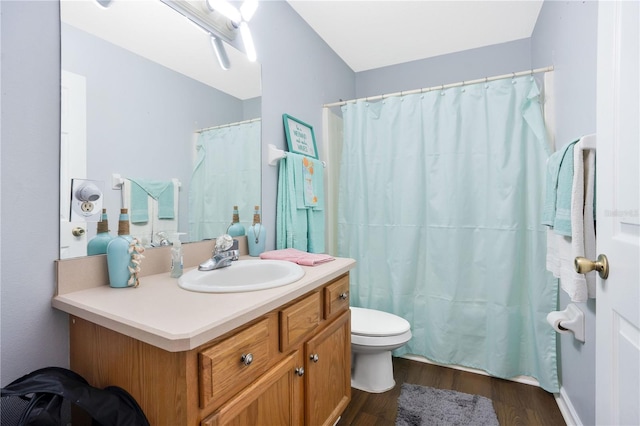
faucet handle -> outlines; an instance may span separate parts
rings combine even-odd
[[[215,254],[219,253],[223,251],[226,251],[233,247],[234,243],[233,239],[230,235],[226,234],[222,234],[224,235],[219,236],[216,240],[214,252]]]

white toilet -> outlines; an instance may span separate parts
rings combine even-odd
[[[352,358],[351,387],[371,393],[381,393],[391,389],[396,385],[393,376],[392,356],[391,351],[401,347],[409,341],[412,336],[409,322],[398,316],[389,313],[376,310],[355,307],[351,307],[351,340]]]

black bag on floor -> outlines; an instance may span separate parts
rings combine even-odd
[[[67,369],[56,367],[47,367],[28,374],[18,379],[1,389],[1,396],[2,426],[61,426],[64,420],[61,415],[64,399],[82,409],[93,419],[93,425],[108,426],[149,426],[149,422],[134,398],[122,388],[115,386],[109,386],[102,390],[91,386],[83,377]]]

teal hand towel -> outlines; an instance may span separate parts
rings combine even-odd
[[[324,207],[324,167],[321,161],[305,156],[297,155],[294,158],[294,170],[296,182],[300,184],[300,189],[297,189],[297,199],[296,203],[299,208],[312,208],[321,211]]]
[[[298,209],[297,203],[295,169],[294,165],[295,159],[295,154],[289,154],[279,162],[279,170],[276,212],[276,249],[293,248],[307,252],[308,241],[307,236],[308,229],[306,211],[305,209]],[[298,185],[302,184],[301,179],[298,179]]]
[[[571,200],[574,168],[573,159],[573,151],[576,140],[564,146],[549,157],[547,168],[545,203],[543,208],[542,219],[543,224],[554,228],[554,232],[561,235],[571,236]]]
[[[308,238],[307,251],[310,253],[325,253],[325,218],[324,211],[315,209],[308,209],[307,212],[308,234]]]
[[[143,223],[148,222],[148,195],[158,201],[158,219],[175,219],[174,204],[174,189],[172,181],[160,181],[145,179],[138,179],[128,178],[131,182],[131,210],[130,215],[132,223]]]

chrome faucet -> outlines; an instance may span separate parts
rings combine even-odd
[[[230,235],[224,234],[216,239],[216,241],[212,257],[206,261],[200,264],[198,269],[202,271],[208,271],[231,266],[231,262],[239,259],[238,241],[233,239]]]

